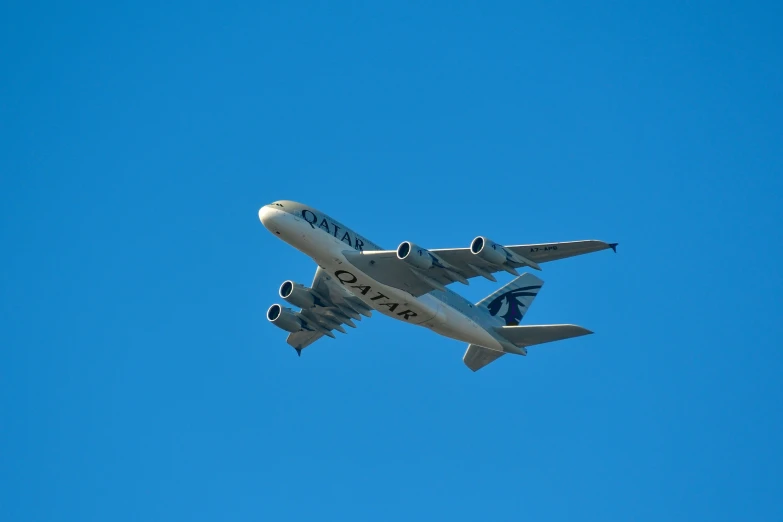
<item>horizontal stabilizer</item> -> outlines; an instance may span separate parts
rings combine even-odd
[[[551,325],[539,325],[509,326],[497,327],[496,330],[500,335],[517,346],[528,346],[546,343],[586,335],[594,333],[593,332],[577,325],[565,324],[555,324]]]
[[[486,348],[478,345],[470,344],[463,357],[464,364],[474,372],[494,361],[505,354],[499,351]]]

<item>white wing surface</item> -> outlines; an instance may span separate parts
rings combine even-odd
[[[433,249],[428,252],[434,256],[430,267],[424,269],[415,267],[398,257],[397,251],[369,251],[365,252],[345,251],[344,253],[348,261],[365,273],[382,283],[407,291],[417,297],[457,281],[465,283],[471,278],[482,276],[494,281],[493,274],[503,270],[517,275],[516,269],[526,266],[538,268],[538,264],[603,250],[616,248],[616,243],[612,244],[596,240],[506,246],[502,248],[509,252],[501,264],[493,263],[472,252],[470,248],[446,249]]]

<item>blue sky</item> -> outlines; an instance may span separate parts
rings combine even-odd
[[[0,262],[0,519],[9,521],[330,520],[783,520],[781,241],[783,178],[781,3],[766,2],[560,3],[232,3],[5,3],[0,9],[0,237],[4,246]],[[616,256],[607,251],[544,266],[545,285],[525,323],[580,323],[597,334],[533,349],[528,357],[506,357],[474,375],[462,365],[463,344],[377,315],[337,340],[324,339],[298,357],[264,315],[285,278],[309,284],[315,264],[268,233],[256,219],[259,206],[277,199],[306,201],[389,249],[406,239],[431,248],[464,247],[479,233],[508,244],[597,238],[621,243]],[[485,280],[457,289],[475,302],[497,287]]]

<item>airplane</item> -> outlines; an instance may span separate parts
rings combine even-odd
[[[467,248],[428,250],[409,241],[403,241],[396,250],[386,250],[317,209],[294,201],[280,200],[261,207],[258,213],[260,221],[269,231],[314,260],[318,266],[310,287],[288,280],[279,287],[279,296],[299,311],[275,303],[267,310],[267,319],[274,325],[288,332],[287,341],[301,357],[302,350],[324,336],[335,338],[334,331],[346,333],[343,325],[355,328],[355,323],[375,311],[403,322],[424,327],[446,337],[468,343],[463,363],[474,372],[506,354],[526,355],[529,346],[591,334],[589,330],[572,324],[522,325],[520,323],[544,282],[530,273],[519,274],[518,270],[526,266],[539,271],[542,263],[608,249],[616,251],[617,244],[594,240],[506,246],[497,243],[484,236],[477,236]],[[469,284],[469,279],[480,276],[496,283],[494,272],[507,272],[517,277],[475,305],[446,286],[455,282]]]

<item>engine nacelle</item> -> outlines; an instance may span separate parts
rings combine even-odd
[[[311,291],[311,289],[300,284],[290,281],[285,281],[281,286],[279,290],[279,296],[294,306],[304,309],[313,307],[315,304],[316,298]]]
[[[301,319],[289,308],[284,308],[278,304],[274,304],[267,310],[267,319],[274,325],[282,329],[292,333],[298,332],[304,329],[304,325]]]
[[[397,257],[416,268],[424,270],[429,269],[433,264],[433,257],[429,251],[410,242],[406,241],[398,245],[397,253]]]
[[[477,236],[471,243],[470,247],[471,253],[488,262],[494,265],[500,266],[506,264],[509,255],[504,247],[487,238],[482,236]]]

